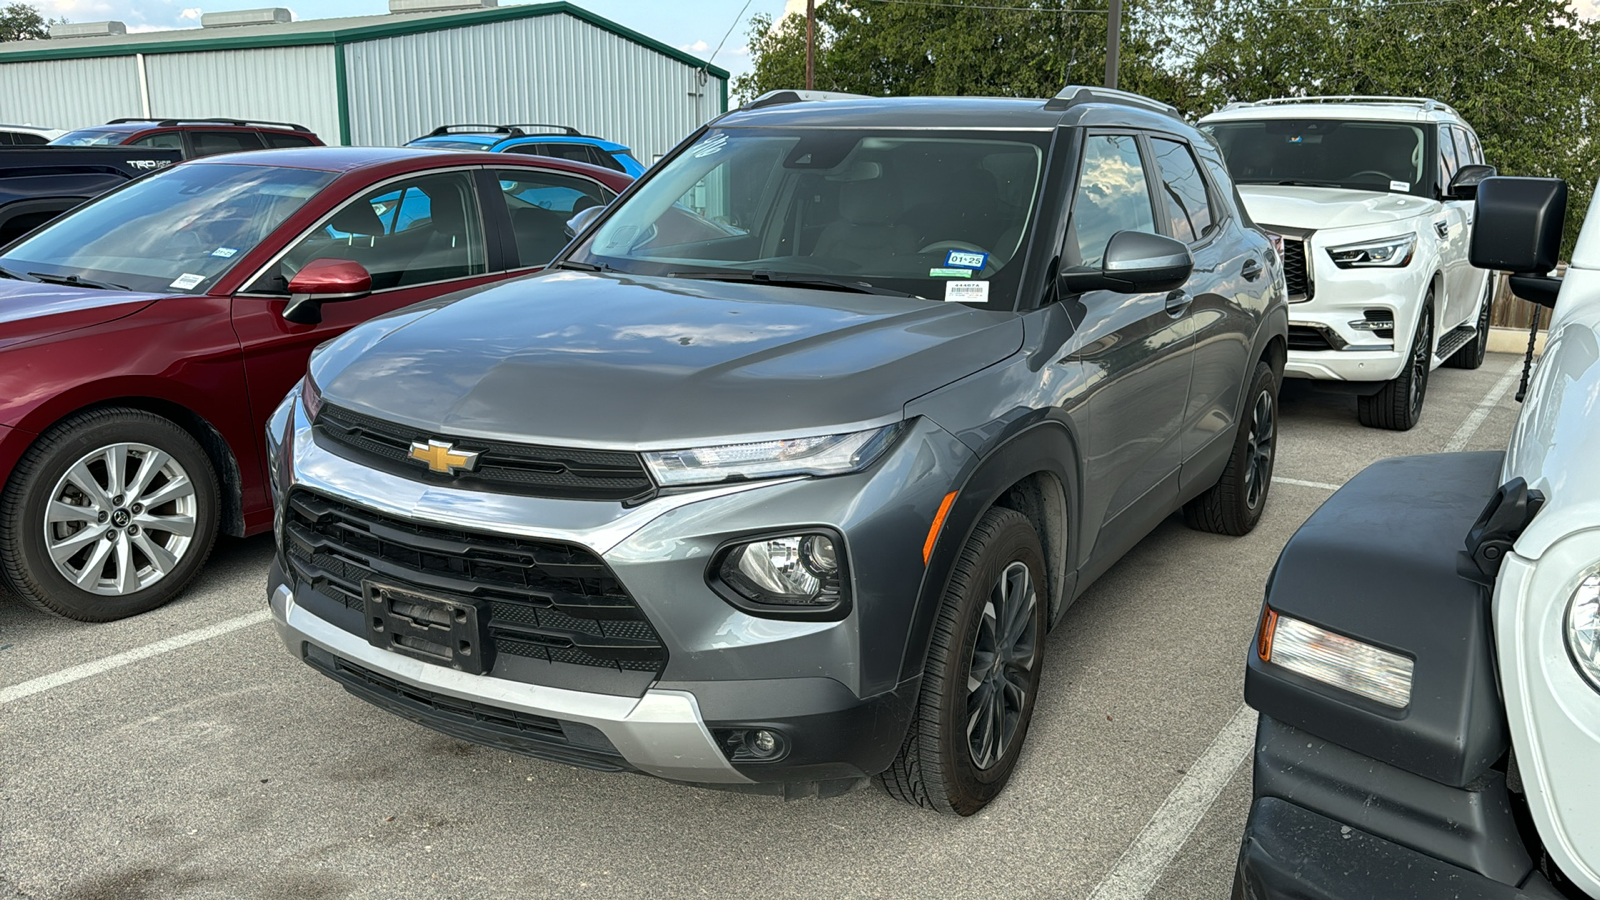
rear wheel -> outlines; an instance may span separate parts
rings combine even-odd
[[[1473,339],[1463,346],[1443,363],[1448,367],[1471,370],[1479,368],[1485,360],[1488,334],[1491,318],[1494,280],[1492,276],[1488,278],[1475,323],[1476,334]]]
[[[878,779],[890,795],[912,804],[965,816],[979,811],[1001,791],[1009,779],[1025,739],[1039,685],[1046,618],[1045,572],[1040,541],[1029,521],[1015,510],[996,508],[985,513],[955,566],[935,625],[917,708],[898,757]]]
[[[1424,301],[1420,318],[1405,368],[1399,376],[1388,382],[1374,395],[1358,397],[1358,414],[1360,422],[1365,426],[1400,431],[1412,429],[1420,418],[1431,368],[1433,341],[1433,295],[1431,290]]]
[[[195,575],[213,547],[218,522],[219,492],[209,459],[194,438],[173,422],[139,409],[105,409],[77,415],[46,431],[23,458],[0,499],[0,571],[14,591],[36,608],[83,621],[110,621],[154,609],[173,599]]]
[[[1222,476],[1214,486],[1184,506],[1184,519],[1191,528],[1214,533],[1238,536],[1249,533],[1260,519],[1265,507],[1275,459],[1278,387],[1278,381],[1270,365],[1261,361],[1256,368],[1250,390],[1251,403],[1237,431],[1234,447]]]

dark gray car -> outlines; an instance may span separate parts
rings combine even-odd
[[[307,378],[268,423],[280,551],[267,590],[288,649],[362,698],[452,736],[575,765],[793,795],[834,791],[873,775],[897,798],[970,815],[1001,791],[1020,751],[1039,687],[1044,636],[1076,597],[1162,519],[1180,509],[1195,528],[1242,535],[1257,523],[1269,492],[1286,327],[1284,276],[1271,242],[1246,219],[1215,145],[1163,106],[1133,95],[1071,87],[1050,101],[768,96],[706,125],[598,216],[544,274],[415,306],[352,330],[315,354]]]

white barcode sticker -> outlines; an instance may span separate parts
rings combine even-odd
[[[948,302],[988,302],[989,282],[985,281],[952,281],[945,283],[945,293],[944,300]]]

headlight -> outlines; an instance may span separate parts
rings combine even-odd
[[[1600,690],[1600,574],[1591,574],[1582,581],[1574,592],[1569,604],[1566,617],[1566,644],[1576,666],[1583,676],[1595,690]]]
[[[299,386],[301,404],[306,414],[307,419],[314,421],[319,412],[322,405],[322,394],[309,373],[303,377]]]
[[[713,483],[736,479],[750,479],[797,475],[834,475],[859,471],[874,462],[891,444],[902,426],[897,423],[881,428],[846,434],[769,441],[681,450],[649,452],[642,455],[658,483],[665,486]]]
[[[1415,234],[1331,247],[1327,251],[1335,265],[1341,268],[1374,267],[1402,267],[1408,265],[1414,254],[1416,243]]]
[[[733,592],[736,605],[759,614],[800,614],[837,613],[843,609],[846,591],[839,541],[833,535],[824,533],[798,533],[738,543],[723,551],[715,568],[715,581]]]
[[[1261,659],[1322,683],[1354,693],[1394,708],[1404,708],[1409,703],[1414,667],[1412,659],[1277,613],[1267,609],[1261,622],[1257,652]]]

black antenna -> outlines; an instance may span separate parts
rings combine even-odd
[[[1528,389],[1531,370],[1543,307],[1539,305],[1531,305],[1533,310],[1530,327],[1528,344],[1526,350],[1520,384],[1515,398],[1518,403],[1523,402]]]

